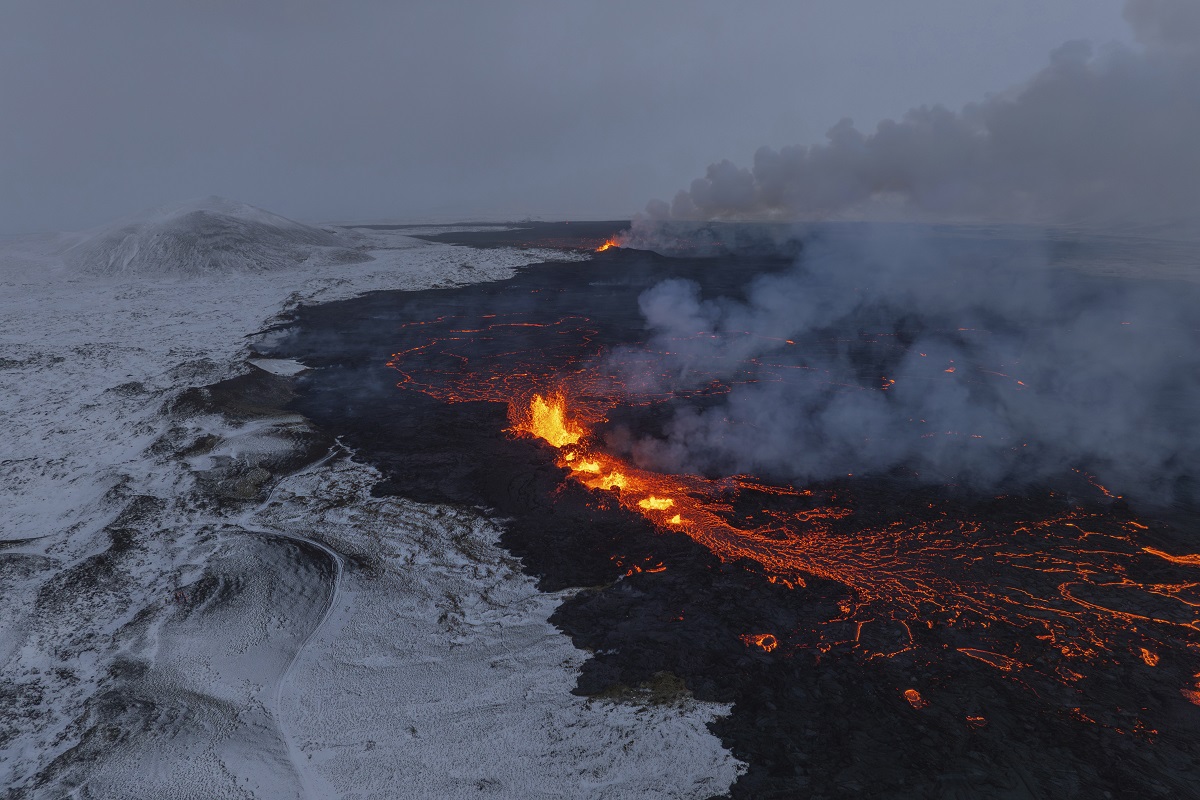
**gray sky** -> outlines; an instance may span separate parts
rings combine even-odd
[[[55,2],[51,0],[5,0],[0,7],[0,233],[89,227],[147,207],[217,193],[300,219],[403,219],[491,217],[626,218],[653,197],[668,197],[723,157],[748,165],[756,147],[814,143],[844,115],[865,130],[916,105],[942,103],[954,109],[1025,80],[1048,62],[1048,52],[1069,39],[1132,42],[1119,0],[784,0],[777,2],[465,2],[266,0]]]

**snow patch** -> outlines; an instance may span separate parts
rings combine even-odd
[[[307,366],[291,359],[279,359],[253,358],[248,360],[248,363],[271,374],[279,376],[293,376],[308,370]]]

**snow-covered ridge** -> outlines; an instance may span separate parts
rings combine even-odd
[[[213,196],[170,207],[158,208],[82,234],[80,240],[66,248],[62,255],[67,264],[79,272],[103,275],[196,275],[294,270],[301,263],[350,263],[369,259],[352,235],[302,224],[247,204]]]

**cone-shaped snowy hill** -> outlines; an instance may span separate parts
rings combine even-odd
[[[214,196],[169,207],[158,208],[82,234],[82,239],[68,248],[63,254],[70,267],[87,273],[117,276],[156,275],[203,275],[215,273],[283,271],[302,263],[360,262],[371,258],[355,247],[358,243],[350,235],[302,224],[244,203]]]

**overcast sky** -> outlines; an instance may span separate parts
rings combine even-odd
[[[3,0],[0,11],[0,233],[86,228],[152,206],[217,193],[299,219],[627,218],[653,197],[668,197],[723,157],[748,165],[756,147],[817,142],[843,116],[867,129],[916,105],[941,103],[954,108],[1017,84],[1047,63],[1049,50],[1071,39],[1131,42],[1120,0],[791,0],[751,3],[693,2],[467,2],[259,0],[56,2],[52,0]]]

